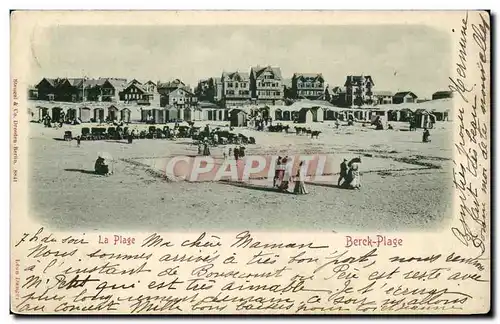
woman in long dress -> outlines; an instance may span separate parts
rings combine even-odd
[[[273,187],[279,187],[280,183],[279,181],[280,177],[281,167],[281,156],[279,156],[276,163],[275,170],[275,175],[273,181]]]
[[[279,182],[279,187],[278,185],[279,190],[283,191],[288,192],[289,185],[290,179],[290,172],[288,162],[289,164],[288,158],[286,157],[282,159],[280,173],[281,171],[280,176],[278,180]]]
[[[359,158],[355,158],[349,162],[348,183],[348,188],[351,189],[360,189],[361,187],[361,183],[360,170],[361,159]]]
[[[295,181],[294,194],[298,194],[302,195],[304,194],[308,194],[308,192],[306,188],[303,180],[301,176],[301,168],[303,164],[303,161],[301,161],[298,169]]]
[[[210,155],[210,151],[208,141],[205,141],[203,145],[203,154],[204,156],[208,156]]]

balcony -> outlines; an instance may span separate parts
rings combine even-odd
[[[258,99],[271,99],[275,100],[282,99],[283,97],[283,95],[281,94],[279,95],[258,95]]]
[[[148,99],[137,99],[137,104],[140,105],[150,105],[150,100]]]
[[[250,99],[251,95],[250,94],[246,94],[244,95],[236,93],[237,94],[225,94],[224,96],[225,98],[236,99]]]

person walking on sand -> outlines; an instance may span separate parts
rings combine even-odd
[[[422,138],[422,142],[427,143],[427,142],[431,142],[430,137],[430,133],[428,129],[426,128],[424,128],[423,136]]]
[[[76,138],[77,143],[77,147],[80,147],[81,142],[81,138],[82,137],[78,136]]]
[[[209,144],[208,141],[204,141],[203,146],[203,155],[205,156],[209,156],[210,154]]]
[[[338,186],[340,186],[343,179],[345,181],[347,177],[348,171],[347,163],[347,159],[344,158],[342,163],[340,165],[340,175],[338,181]]]
[[[283,175],[280,182],[279,189],[282,191],[288,192],[289,185],[290,179],[290,172],[288,163],[289,163],[287,155],[282,161]]]
[[[237,162],[239,158],[239,151],[238,147],[235,147],[233,151],[234,153],[234,157]]]
[[[198,147],[198,155],[202,155],[203,151],[203,143],[200,141],[199,140]]]
[[[295,181],[294,194],[302,195],[304,194],[308,194],[308,192],[305,187],[305,185],[303,179],[301,175],[301,168],[305,162],[301,161],[296,175]]]
[[[281,170],[281,163],[282,157],[280,156],[278,156],[278,158],[276,162],[275,169],[275,175],[273,179],[273,188],[277,186],[279,187],[279,182]]]

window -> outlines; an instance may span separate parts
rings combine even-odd
[[[237,81],[235,84],[235,88],[238,88],[239,87],[239,83]]]

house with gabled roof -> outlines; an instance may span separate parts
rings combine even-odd
[[[105,79],[99,87],[100,94],[100,101],[109,102],[116,102],[120,101],[120,93],[126,88],[127,84],[127,79],[120,79],[108,78],[110,79]]]
[[[418,96],[414,93],[410,91],[404,91],[402,92],[397,92],[393,97],[393,102],[394,104],[407,103],[416,103],[418,98]]]
[[[270,105],[282,104],[284,99],[283,80],[280,67],[274,67],[267,65],[269,66],[256,66],[251,68],[250,75],[250,87],[252,100],[258,104],[272,104]]]
[[[394,94],[390,91],[374,91],[373,94],[373,98],[374,104],[380,104],[378,105],[387,104],[392,104],[393,102],[393,96]]]
[[[157,84],[151,80],[149,80],[144,83],[143,82],[143,86],[148,92],[155,93],[156,93],[157,88]]]
[[[325,81],[321,73],[294,73],[292,80],[292,91],[295,99],[303,99],[318,100],[324,98]]]
[[[451,91],[438,91],[432,94],[432,100],[445,99],[454,97],[453,96],[453,92]]]
[[[157,85],[157,91],[162,95],[168,95],[168,93],[178,88],[184,88],[188,86],[181,80],[179,79],[173,79],[173,80],[166,82],[164,82],[158,81]]]
[[[35,87],[37,90],[37,99],[40,100],[47,100],[52,101],[56,100],[56,97],[58,93],[57,91],[57,87],[61,79],[57,78],[43,78]]]
[[[154,98],[154,94],[150,92],[141,84],[135,83],[130,81],[128,84],[120,94],[120,100],[127,103],[131,103],[135,102],[139,105],[150,105]]]
[[[227,108],[230,107],[239,106],[251,103],[250,81],[250,77],[248,73],[236,71],[234,72],[223,72],[221,77],[222,89],[222,105]]]
[[[162,107],[175,108],[190,108],[197,105],[197,98],[195,94],[185,87],[180,87],[171,91],[167,94],[162,96],[160,100],[160,104]]]

